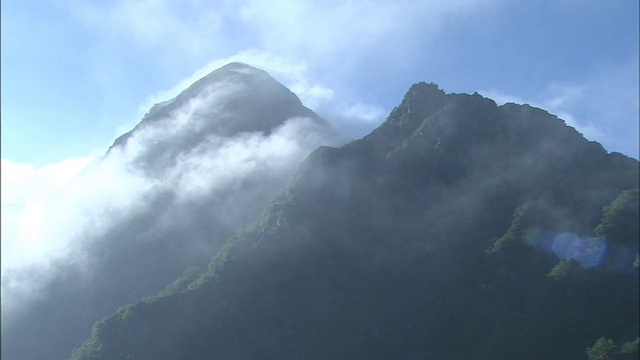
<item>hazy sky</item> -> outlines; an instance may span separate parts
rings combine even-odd
[[[102,155],[115,137],[130,129],[153,103],[171,97],[191,81],[234,59],[265,69],[299,95],[307,105],[325,117],[339,119],[352,137],[360,136],[380,123],[413,82],[435,82],[447,92],[477,92],[500,101],[526,102],[544,108],[568,121],[588,138],[601,142],[608,151],[618,151],[638,159],[638,0],[560,0],[538,1],[484,0],[352,1],[194,0],[110,0],[100,1],[64,0],[32,1],[2,0],[2,136],[3,182],[19,179],[24,183],[64,181],[95,157]]]
[[[313,133],[303,124],[289,123],[266,138],[256,134],[221,140],[215,149],[183,157],[183,167],[173,168],[161,179],[132,176],[129,153],[91,164],[79,177],[71,178],[104,154],[115,138],[133,127],[154,103],[169,99],[196,80],[231,61],[241,61],[265,70],[300,96],[303,102],[351,139],[362,136],[380,124],[414,82],[434,82],[447,92],[477,92],[501,102],[512,101],[542,107],[566,120],[588,138],[601,142],[608,151],[618,151],[638,159],[638,26],[638,0],[524,0],[351,0],[297,1],[253,0],[93,0],[2,0],[1,22],[2,277],[9,278],[5,266],[18,268],[24,264],[48,264],[56,256],[75,260],[73,237],[82,237],[80,230],[106,231],[120,219],[150,205],[141,199],[170,187],[182,199],[198,198],[204,190],[228,191],[225,175],[238,182],[249,174],[261,176],[279,171],[284,163],[288,172],[317,144],[304,137]],[[3,281],[3,290],[29,295],[48,279],[18,278],[12,282]],[[142,137],[149,143],[163,136],[171,137],[180,127],[172,125]],[[36,266],[41,271],[52,274],[48,267]]]

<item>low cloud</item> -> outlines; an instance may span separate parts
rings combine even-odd
[[[14,162],[7,159],[2,159],[1,169],[2,173],[2,181],[1,194],[3,204],[21,204],[25,203],[35,196],[66,184],[75,176],[81,172],[92,160],[88,157],[80,157],[66,160],[61,162],[40,167],[35,167],[29,164],[23,164]]]
[[[163,117],[138,128],[123,146],[112,148],[107,155],[90,163],[87,158],[75,159],[37,169],[30,166],[3,160],[2,249],[2,311],[12,319],[32,302],[37,300],[63,263],[65,270],[72,266],[91,277],[102,255],[96,252],[115,247],[123,239],[112,239],[112,232],[121,230],[123,224],[140,233],[126,233],[128,242],[150,242],[166,233],[189,234],[202,240],[182,243],[184,254],[213,252],[210,236],[215,236],[215,229],[225,233],[246,225],[277,190],[284,186],[302,160],[320,145],[330,143],[326,129],[315,120],[302,117],[283,119],[283,123],[269,132],[242,132],[225,136],[206,129],[210,120],[226,116],[222,107],[235,93],[243,91],[242,84],[224,83],[211,86],[197,96]],[[198,229],[189,229],[190,224],[201,217],[217,225],[198,236]],[[138,218],[149,219],[135,226]]]
[[[304,60],[295,57],[279,56],[272,53],[253,49],[248,49],[228,57],[217,59],[208,63],[169,89],[152,94],[141,103],[138,113],[142,116],[152,105],[171,99],[188,86],[212,71],[232,62],[242,62],[266,71],[298,96],[304,105],[310,108],[328,121],[345,139],[360,138],[382,123],[390,110],[371,102],[362,101],[352,96],[347,95],[350,90],[340,87],[336,88],[322,81],[307,64]],[[118,134],[130,130],[136,125],[138,121],[133,121],[118,128]]]
[[[66,161],[37,168],[29,164],[16,163],[6,159],[2,159],[2,209],[2,272],[4,273],[6,269],[28,263],[36,262],[46,255],[50,247],[55,247],[55,244],[46,244],[42,242],[41,235],[43,224],[45,220],[45,203],[53,199],[55,194],[63,191],[84,168],[90,163],[91,159],[87,157],[64,160]]]

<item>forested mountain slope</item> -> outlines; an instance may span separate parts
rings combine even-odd
[[[95,325],[91,337],[74,352],[73,359],[356,358],[449,359],[587,359],[586,349],[603,336],[614,346],[603,350],[622,358],[631,354],[638,332],[638,162],[619,153],[609,153],[548,112],[526,105],[507,104],[500,106],[478,94],[447,94],[433,84],[419,83],[413,86],[381,126],[364,138],[338,148],[320,147],[303,162],[293,180],[263,211],[254,224],[230,238],[203,273],[186,274],[160,294],[126,306]]]
[[[321,147],[304,161],[293,181],[271,201],[254,224],[234,235],[212,260],[207,271],[182,278],[155,297],[126,306],[94,326],[92,337],[74,352],[73,359],[282,358],[357,359],[573,359],[588,358],[585,350],[603,336],[612,346],[591,349],[615,356],[637,356],[638,316],[638,161],[616,153],[608,154],[598,143],[589,141],[557,117],[527,105],[499,105],[477,94],[447,94],[433,84],[419,83],[411,87],[401,104],[391,112],[387,120],[368,136],[339,148]]]

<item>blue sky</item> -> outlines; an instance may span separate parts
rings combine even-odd
[[[130,129],[153,103],[171,97],[190,82],[231,60],[239,60],[266,70],[295,91],[309,107],[328,118],[340,119],[340,127],[357,138],[376,126],[400,100],[411,84],[420,81],[435,82],[447,92],[479,92],[500,102],[515,101],[542,107],[566,120],[588,138],[601,142],[607,150],[621,152],[638,159],[638,0],[556,0],[550,1],[464,0],[400,1],[392,2],[369,0],[308,2],[252,0],[229,1],[109,0],[90,2],[78,0],[19,1],[2,0],[2,148],[3,174],[17,169],[31,175],[46,167],[63,179],[103,153],[115,137]]]
[[[297,163],[310,151],[304,128],[263,139],[229,139],[231,152],[187,159],[193,170],[167,169],[171,174],[162,184],[129,171],[130,157],[113,157],[96,164],[115,138],[133,127],[154,103],[169,99],[196,80],[231,61],[241,61],[266,70],[291,89],[310,107],[350,138],[359,138],[380,124],[413,83],[420,81],[434,82],[447,92],[478,92],[501,103],[511,101],[541,107],[561,117],[590,139],[600,141],[608,151],[618,151],[638,159],[638,0],[562,0],[534,1],[496,0],[330,0],[316,1],[282,0],[139,0],[63,0],[31,1],[3,0],[1,12],[1,154],[2,276],[11,278],[5,270],[35,263],[38,270],[61,259],[81,259],[74,244],[82,230],[99,233],[148,204],[143,199],[164,187],[181,190],[215,187],[219,168],[242,179],[245,163],[269,160],[274,168]],[[31,292],[30,277],[23,283],[1,282],[12,290]],[[171,129],[149,136],[171,136]]]

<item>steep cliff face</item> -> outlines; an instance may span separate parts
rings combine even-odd
[[[203,268],[228,237],[254,219],[269,200],[289,181],[300,161],[321,144],[330,143],[332,135],[327,123],[303,105],[297,97],[265,72],[243,64],[233,63],[215,71],[195,83],[172,100],[154,106],[134,129],[117,139],[101,161],[91,166],[81,177],[79,186],[89,185],[102,191],[92,183],[104,183],[104,190],[126,197],[122,202],[97,204],[90,214],[82,214],[93,221],[78,218],[77,226],[84,229],[74,241],[73,255],[46,266],[17,270],[7,283],[23,281],[26,290],[38,281],[37,293],[19,293],[19,286],[6,291],[14,308],[20,308],[20,313],[3,313],[2,357],[9,359],[60,359],[68,357],[72,349],[82,342],[93,323],[127,303],[155,294],[188,269]]]
[[[623,343],[638,336],[637,227],[628,219],[638,215],[634,200],[638,179],[638,162],[619,154],[609,154],[598,144],[587,140],[555,116],[530,106],[509,104],[501,106],[477,94],[447,94],[433,84],[416,83],[380,127],[362,139],[338,148],[320,147],[303,162],[291,183],[270,202],[253,225],[231,237],[199,276],[183,277],[157,296],[129,305],[94,325],[92,336],[74,354],[73,359],[274,358],[335,358],[560,359],[585,357],[585,349],[602,336]]]

